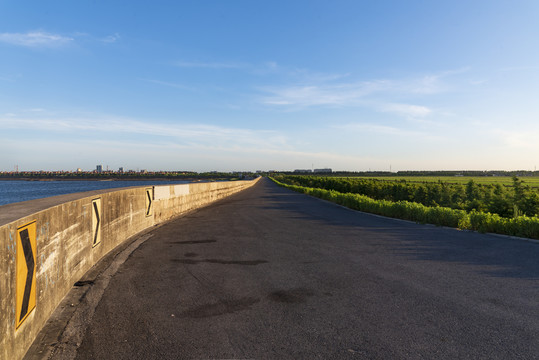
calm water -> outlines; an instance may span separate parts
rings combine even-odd
[[[135,186],[160,185],[189,183],[189,181],[84,181],[0,181],[0,205],[2,205],[29,200],[48,197],[65,194],[95,190]]]

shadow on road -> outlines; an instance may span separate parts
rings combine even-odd
[[[359,241],[368,241],[370,246],[384,247],[395,255],[407,257],[411,259],[459,263],[478,266],[477,271],[490,276],[539,280],[539,244],[503,236],[471,232],[420,224],[378,216],[348,209],[316,198],[293,192],[273,184],[266,184],[269,195],[263,197],[267,202],[266,209],[286,210],[289,217],[300,221],[325,223],[329,229],[343,228],[343,231],[357,231]],[[377,240],[365,240],[364,233],[369,233],[369,238]]]

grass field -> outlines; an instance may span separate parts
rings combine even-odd
[[[372,179],[376,179],[388,181],[393,181],[406,180],[406,182],[416,183],[435,182],[441,181],[442,182],[452,184],[465,184],[472,180],[477,184],[500,184],[506,186],[512,186],[513,182],[512,177],[500,176],[480,176],[476,177],[462,176],[434,176],[430,177],[412,176],[385,176],[383,177],[361,177],[359,178]],[[518,178],[524,182],[524,184],[533,188],[539,188],[539,177],[535,176],[525,176]]]

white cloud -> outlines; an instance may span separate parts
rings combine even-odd
[[[258,97],[258,102],[271,107],[288,111],[299,111],[309,108],[315,108],[319,107],[345,109],[353,111],[357,109],[391,114],[393,119],[399,117],[423,126],[442,125],[442,118],[450,116],[451,110],[434,108],[430,106],[430,99],[435,95],[450,91],[456,86],[454,80],[449,78],[469,71],[468,67],[464,68],[417,76],[413,78],[389,79],[373,79],[369,81],[355,82],[343,81],[343,77],[350,77],[350,75],[336,76],[315,76],[300,85],[278,86],[259,88],[263,95]],[[439,137],[426,134],[381,127],[371,127],[367,130],[390,134],[405,134],[409,136],[425,136],[431,139]],[[369,113],[359,112],[363,117]]]
[[[346,163],[358,163],[363,158],[324,151],[306,151],[297,145],[294,138],[279,131],[228,127],[203,124],[183,123],[149,122],[126,118],[102,116],[98,118],[82,117],[60,119],[56,117],[38,118],[0,117],[0,127],[8,134],[13,130],[24,130],[28,140],[24,148],[20,146],[21,141],[8,137],[1,146],[7,146],[20,156],[35,152],[48,161],[55,158],[54,163],[38,162],[38,167],[64,168],[67,162],[71,162],[73,167],[91,166],[98,159],[106,159],[107,163],[125,165],[127,160],[139,166],[158,169],[177,168],[189,168],[197,170],[223,169],[221,170],[270,168],[283,169],[294,169],[313,162],[322,166],[339,166],[344,169]],[[3,164],[0,160],[0,166],[9,167],[10,163]]]
[[[190,146],[207,144],[213,146],[258,146],[275,149],[288,147],[286,137],[275,131],[267,130],[255,130],[199,124],[146,122],[127,118],[115,117],[83,118],[23,118],[6,116],[0,119],[0,128],[5,129],[28,129],[53,132],[72,132],[77,134],[92,132],[119,134],[123,136],[138,135],[156,136],[162,138],[158,142],[167,141],[180,142]]]
[[[498,71],[503,72],[510,72],[517,71],[515,72],[522,71],[530,71],[535,73],[536,72],[539,70],[539,66],[535,65],[530,65],[532,66],[521,66],[507,67],[499,69]]]
[[[393,84],[388,81],[374,81],[355,84],[348,84],[317,86],[296,86],[284,88],[267,88],[266,91],[272,93],[261,100],[264,104],[284,107],[303,108],[317,106],[333,106],[337,107],[358,106],[374,109],[378,111],[393,113],[408,117],[425,117],[433,112],[430,108],[420,105],[386,102],[388,100],[371,100],[371,98],[392,98],[387,94],[393,88]]]
[[[391,112],[411,117],[423,117],[429,115],[433,111],[427,107],[423,106],[406,104],[400,104],[390,103],[388,104],[383,104],[380,109],[384,112]]]
[[[488,83],[488,80],[484,79],[480,79],[482,80],[471,80],[468,82],[472,85],[477,86],[482,85]]]
[[[432,110],[425,106],[404,104],[400,104],[401,99],[409,97],[414,99],[447,91],[449,87],[443,79],[450,76],[468,71],[468,67],[463,69],[451,70],[422,76],[410,79],[376,79],[368,81],[354,82],[344,82],[340,79],[351,76],[348,74],[311,74],[304,70],[299,70],[292,76],[303,78],[293,85],[266,87],[261,87],[260,90],[268,95],[260,97],[259,101],[264,104],[284,108],[302,108],[318,106],[332,106],[336,107],[359,106],[372,108],[384,112],[392,112],[407,116],[418,116],[422,117],[431,114]],[[400,99],[396,103],[394,99]]]
[[[20,46],[31,47],[57,47],[67,45],[75,39],[60,35],[48,33],[41,31],[32,31],[34,32],[22,33],[0,33],[0,42],[2,42]]]
[[[435,94],[447,91],[448,87],[446,83],[442,82],[442,80],[448,77],[468,72],[471,67],[465,67],[457,69],[448,70],[426,75],[415,79],[396,81],[396,88],[403,93],[430,94]]]
[[[262,88],[271,95],[261,98],[262,103],[269,105],[283,105],[299,107],[305,107],[325,105],[335,105],[342,106],[359,104],[363,98],[369,95],[382,90],[386,88],[388,84],[383,81],[375,81],[371,82],[365,82],[354,84],[322,85],[294,86],[275,88]]]
[[[411,137],[425,139],[431,139],[434,137],[424,132],[409,130],[404,129],[391,126],[368,123],[351,123],[347,124],[341,125],[336,125],[333,127],[346,132],[359,132],[375,134],[396,136],[403,137]]]
[[[347,169],[349,165],[365,162],[369,158],[356,156],[342,155],[322,151],[318,152],[310,152],[291,149],[268,148],[260,144],[247,145],[239,143],[223,145],[210,143],[184,144],[173,141],[149,142],[142,142],[123,138],[118,140],[83,139],[71,140],[65,136],[54,140],[36,139],[29,144],[9,138],[0,138],[0,148],[4,146],[7,150],[12,152],[12,156],[0,159],[0,168],[11,169],[16,158],[31,159],[35,163],[17,162],[29,169],[74,169],[78,168],[93,169],[96,163],[109,164],[112,168],[122,166],[128,169],[144,168],[150,170],[193,170],[197,171],[218,170],[226,171],[237,170],[252,170],[263,169],[292,170],[296,168],[310,167],[313,162],[321,167],[329,166]]]
[[[82,40],[92,42],[111,43],[115,43],[121,39],[120,33],[116,33],[105,36],[100,35],[98,36],[83,32],[75,32],[71,35],[78,40]]]

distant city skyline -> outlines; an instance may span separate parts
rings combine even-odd
[[[533,0],[428,2],[416,0],[406,1],[308,0],[260,2],[244,0],[233,1],[179,2],[170,0],[98,2],[85,0],[73,2],[1,2],[0,12],[0,171],[62,170],[95,169],[97,164],[124,169],[215,171],[328,168],[353,171],[452,170],[535,170],[539,153],[539,48],[534,45],[539,34],[539,2]]]

